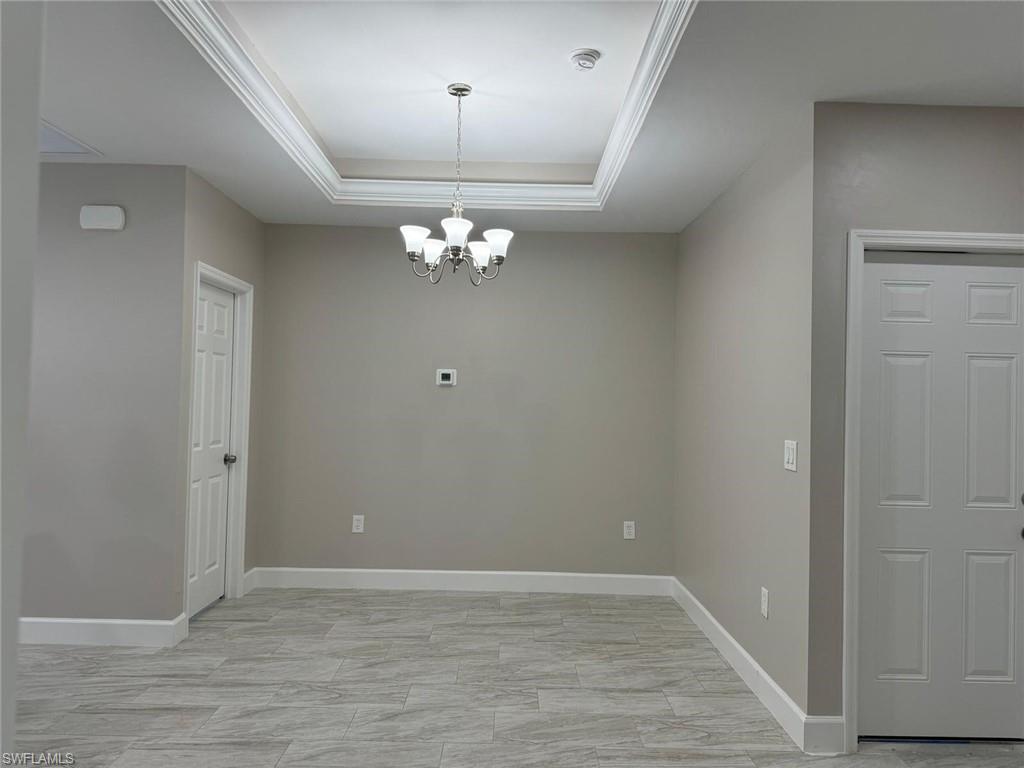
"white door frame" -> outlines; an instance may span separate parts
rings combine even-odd
[[[1003,234],[881,230],[850,230],[848,241],[847,316],[845,406],[844,541],[843,693],[844,737],[847,752],[857,752],[858,745],[857,702],[859,587],[861,373],[862,357],[862,303],[865,250],[884,250],[939,252],[961,252],[968,258],[972,254],[1024,254],[1024,234]]]
[[[243,596],[247,477],[248,472],[249,424],[253,333],[253,286],[216,268],[197,261],[194,280],[191,343],[189,355],[189,434],[186,446],[188,453],[188,479],[191,480],[192,411],[194,396],[194,363],[196,343],[196,329],[200,284],[207,284],[232,293],[235,297],[235,311],[233,341],[233,367],[231,390],[231,411],[230,450],[238,456],[237,463],[229,470],[225,565],[225,597],[236,598]],[[191,536],[186,522],[186,536],[184,580],[184,613],[189,617],[188,576],[188,561]]]

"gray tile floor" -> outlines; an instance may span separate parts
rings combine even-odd
[[[703,768],[1022,768],[1024,749],[1007,745],[966,748],[872,745],[854,758],[804,757],[689,618],[669,598],[448,592],[337,591],[332,590],[256,590],[242,599],[220,603],[192,621],[189,639],[169,650],[58,646],[23,646],[20,653],[19,747],[27,751],[73,751],[79,766],[210,768],[221,766],[341,768],[668,768],[673,765]]]

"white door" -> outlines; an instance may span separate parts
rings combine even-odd
[[[197,299],[191,437],[189,513],[188,600],[190,617],[225,594],[226,569],[225,564],[230,460],[231,402],[233,370],[233,354],[234,294],[201,282]]]
[[[1024,738],[1024,561],[1022,494],[1024,490],[1024,426],[1022,420],[1023,297],[1021,260],[1001,259],[1007,266],[967,266],[955,263],[953,256],[874,255],[864,272],[861,485],[859,728],[860,735],[981,738]]]

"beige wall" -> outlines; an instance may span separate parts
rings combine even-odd
[[[680,236],[676,326],[677,400],[675,562],[678,578],[802,708],[806,704],[807,664],[810,384],[812,117],[809,105],[766,147],[757,161]],[[799,440],[801,469],[795,474],[782,469],[784,439]],[[760,617],[760,587],[770,590],[770,620]]]
[[[178,538],[182,494],[178,488],[180,381],[185,171],[180,167],[74,164],[42,165],[39,252],[37,257],[31,374],[30,443],[30,515],[26,528],[22,615],[34,616],[169,619],[181,613],[183,563]],[[117,203],[126,208],[127,224],[122,232],[82,231],[79,225],[79,207],[88,203]]]
[[[461,276],[433,288],[412,276],[394,230],[263,225],[184,168],[55,164],[44,168],[32,376],[30,499],[23,614],[169,619],[181,611],[192,290],[197,259],[255,284],[256,336],[247,565],[675,573],[800,705],[811,714],[837,714],[841,707],[843,404],[846,236],[850,227],[1024,232],[1024,110],[822,104],[785,126],[748,171],[680,236],[519,233],[501,278],[476,290]],[[124,233],[81,232],[76,213],[85,202],[120,202],[129,210]],[[800,440],[801,472],[781,470],[782,440]],[[459,387],[446,391],[433,386],[436,367],[459,368]],[[771,620],[757,613],[761,585],[771,590]],[[623,519],[638,520],[638,540],[621,539]],[[366,514],[367,534],[351,535],[351,514]]]
[[[815,106],[812,435],[811,518],[811,586],[809,709],[810,714],[839,714],[842,706],[842,614],[844,415],[847,233],[854,228],[954,231],[1024,232],[1024,110],[873,105],[828,103]]]
[[[4,752],[15,750],[15,693],[22,530],[25,509],[29,367],[32,279],[32,264],[36,249],[38,202],[38,112],[42,15],[41,3],[4,3],[0,5],[0,221],[0,427],[0,635],[0,747]]]
[[[262,224],[199,177],[181,167],[125,165],[46,164],[42,173],[39,253],[36,274],[30,422],[30,517],[26,527],[22,615],[100,618],[171,619],[183,611],[187,478],[187,437],[191,371],[191,325],[196,260],[208,263],[256,285],[254,307],[258,309],[262,284]],[[127,224],[121,232],[82,232],[77,219],[81,204],[116,203],[126,208]]]
[[[674,236],[518,234],[499,279],[474,289],[463,273],[434,287],[412,275],[396,230],[271,225],[267,230],[263,405],[257,421],[261,440],[259,510],[250,510],[249,565],[669,573],[672,565],[673,367],[675,240]],[[458,368],[458,387],[440,390],[434,383],[436,367]],[[622,540],[622,520],[637,520],[638,540]],[[351,535],[351,515],[366,514],[366,534]]]
[[[179,440],[187,446],[193,358],[193,308],[195,296],[196,263],[201,262],[253,285],[253,374],[250,397],[251,416],[250,421],[249,446],[234,446],[236,454],[249,449],[251,470],[248,484],[247,507],[252,511],[260,505],[260,498],[256,490],[259,443],[257,414],[263,383],[257,374],[262,363],[263,311],[265,296],[263,238],[264,224],[194,172],[188,171],[186,175],[185,216],[185,250],[183,330],[183,348],[181,390],[183,398],[179,426]],[[180,504],[187,508],[186,496],[188,464],[187,453],[183,451],[179,465],[181,497]],[[187,520],[183,519],[180,526],[180,541],[184,545]]]

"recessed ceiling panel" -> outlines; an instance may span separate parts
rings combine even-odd
[[[598,165],[654,21],[658,2],[629,2],[231,2],[224,6],[303,112],[341,170],[351,176],[400,178],[408,163],[408,178],[438,175],[425,164],[451,161],[454,154],[456,103],[444,88],[452,81],[469,82],[475,90],[464,102],[464,153],[470,175],[542,180],[590,181]],[[594,71],[578,71],[569,60],[573,50],[585,47],[598,49],[602,55]]]

